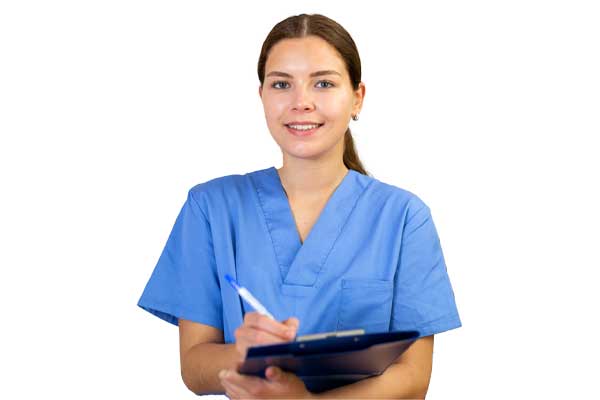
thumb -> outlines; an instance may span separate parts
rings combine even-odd
[[[266,378],[271,382],[281,382],[285,380],[285,378],[286,374],[279,368],[274,366],[270,366],[266,369],[265,374]]]
[[[291,317],[286,320],[283,323],[289,327],[293,328],[296,330],[298,329],[300,322],[297,317]]]

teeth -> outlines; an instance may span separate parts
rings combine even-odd
[[[291,128],[297,130],[308,130],[316,128],[320,125],[317,124],[315,125],[287,125]]]

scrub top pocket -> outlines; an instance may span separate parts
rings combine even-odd
[[[393,295],[393,282],[389,281],[366,279],[342,279],[341,284],[342,284],[339,309],[337,330],[364,329],[365,333],[382,332],[389,332]]]

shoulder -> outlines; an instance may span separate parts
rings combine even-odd
[[[430,212],[429,208],[423,199],[413,192],[399,186],[381,181],[375,178],[357,173],[362,181],[368,184],[365,191],[365,196],[368,197],[369,203],[373,203],[374,206],[386,207],[390,207],[402,213],[408,219],[417,214],[425,212],[428,213]]]
[[[209,207],[209,205],[228,203],[236,199],[243,198],[250,188],[248,178],[252,175],[262,173],[267,170],[260,170],[242,174],[234,174],[223,176],[213,178],[204,182],[199,183],[190,188],[188,192],[188,198],[196,202],[203,208]]]
[[[189,193],[196,198],[213,195],[217,193],[231,190],[240,185],[244,177],[243,175],[236,174],[234,175],[230,175],[218,177],[197,184],[189,189]]]

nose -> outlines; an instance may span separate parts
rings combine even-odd
[[[298,87],[295,92],[294,95],[292,107],[293,111],[311,111],[315,109],[315,106],[311,96],[310,91],[302,87]]]

